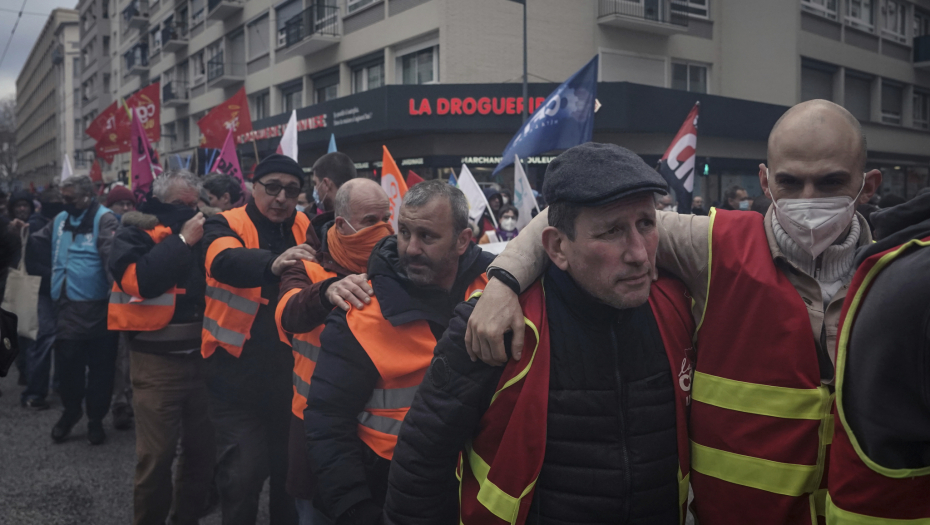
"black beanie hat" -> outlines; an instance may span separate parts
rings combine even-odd
[[[264,159],[255,167],[253,175],[253,183],[265,176],[275,173],[282,173],[294,176],[298,179],[302,186],[304,182],[304,172],[297,162],[288,156],[281,154],[272,154]]]

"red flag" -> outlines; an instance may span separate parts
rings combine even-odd
[[[398,225],[399,209],[401,205],[402,199],[408,188],[402,176],[400,171],[386,146],[383,146],[383,155],[381,181],[382,187],[389,198],[391,215],[391,224],[396,232]]]
[[[131,140],[132,146],[132,153],[131,174],[132,188],[137,197],[142,197],[148,192],[155,177],[161,174],[161,169],[156,151],[150,146],[148,138],[143,128],[144,124],[139,114],[140,110],[136,109],[132,124]]]
[[[131,114],[133,110],[139,110],[135,113],[139,117],[146,135],[150,142],[156,142],[160,140],[160,82],[155,82],[138,91],[126,99],[126,105],[129,109]]]
[[[232,130],[234,138],[242,134],[252,131],[252,124],[245,90],[243,86],[229,99],[213,108],[197,122],[203,136],[200,147],[218,149],[224,147],[224,141],[228,131]]]
[[[85,131],[90,136],[97,141],[95,149],[97,156],[111,163],[116,153],[126,152],[131,149],[129,141],[130,129],[130,121],[121,101],[115,101],[94,119]]]
[[[692,192],[694,184],[698,119],[700,105],[698,101],[689,113],[670,146],[663,156],[659,163],[658,170],[675,193],[678,201],[678,211],[682,213],[689,213],[691,209]]]
[[[210,171],[223,173],[239,180],[241,189],[245,192],[245,187],[241,169],[236,150],[234,135],[234,130],[230,129],[228,133],[222,149]]]
[[[94,182],[102,182],[102,170],[98,160],[95,159],[91,167],[89,175],[90,179]]]
[[[421,182],[424,182],[424,180],[414,172],[412,170],[408,170],[408,174],[406,180],[408,189]]]

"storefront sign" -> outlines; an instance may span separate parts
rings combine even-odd
[[[461,115],[522,115],[524,105],[522,97],[463,97],[439,97],[434,99],[426,98],[421,98],[418,103],[415,98],[410,98],[408,104],[408,114],[412,116],[431,115]],[[545,97],[528,97],[529,113],[533,113],[538,105],[545,101]]]
[[[286,122],[258,129],[242,134],[237,137],[238,142],[242,143],[254,140],[260,140],[273,138],[282,136],[286,127]],[[298,132],[323,128],[327,128],[327,116],[326,113],[314,116],[297,120],[297,130]]]

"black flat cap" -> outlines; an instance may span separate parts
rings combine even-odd
[[[304,182],[304,172],[297,162],[288,156],[276,153],[269,156],[264,159],[255,167],[253,175],[253,182],[256,182],[263,177],[275,173],[283,173],[297,177],[302,186]]]
[[[654,193],[667,194],[668,188],[666,181],[655,169],[649,166],[635,153],[617,145],[589,142],[568,149],[549,163],[543,186],[543,193],[548,204],[566,202],[590,206],[599,206],[640,193]]]

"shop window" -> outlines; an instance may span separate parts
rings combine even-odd
[[[838,68],[828,64],[806,59],[802,59],[801,82],[801,102],[816,99],[833,100],[833,90],[834,76]]]
[[[913,123],[914,127],[919,129],[930,130],[930,94],[925,92],[915,91],[913,99]]]
[[[882,103],[882,123],[901,125],[901,120],[903,101],[903,87],[897,84],[883,83],[881,95]]]
[[[281,95],[281,105],[283,113],[289,113],[293,110],[299,109],[302,105],[302,80],[297,81],[280,87]]]
[[[358,93],[381,87],[384,83],[384,64],[381,62],[358,67],[353,70],[353,93]]]
[[[871,121],[871,86],[872,82],[871,78],[850,72],[847,72],[845,80],[845,94],[844,107],[860,121]]]
[[[409,85],[422,84],[429,84],[438,82],[438,45],[403,55],[398,60],[400,64],[401,79],[401,83]]]
[[[265,15],[259,19],[250,23],[247,30],[248,36],[248,41],[249,61],[269,53],[269,16]]]
[[[882,10],[883,17],[882,28],[883,35],[902,42],[906,42],[906,21],[907,9],[906,4],[898,0],[886,0]]]
[[[707,67],[702,65],[683,63],[672,63],[672,89],[676,89],[686,91],[698,93],[707,93]]]
[[[254,120],[258,120],[266,118],[270,115],[269,108],[270,110],[269,98],[270,100],[269,92],[267,91],[257,94],[252,97],[252,107],[251,116]]]
[[[873,29],[873,0],[847,0],[847,9],[846,20],[849,25],[870,31]]]
[[[802,0],[801,4],[803,9],[808,12],[812,12],[832,20],[837,20],[837,0]]]

